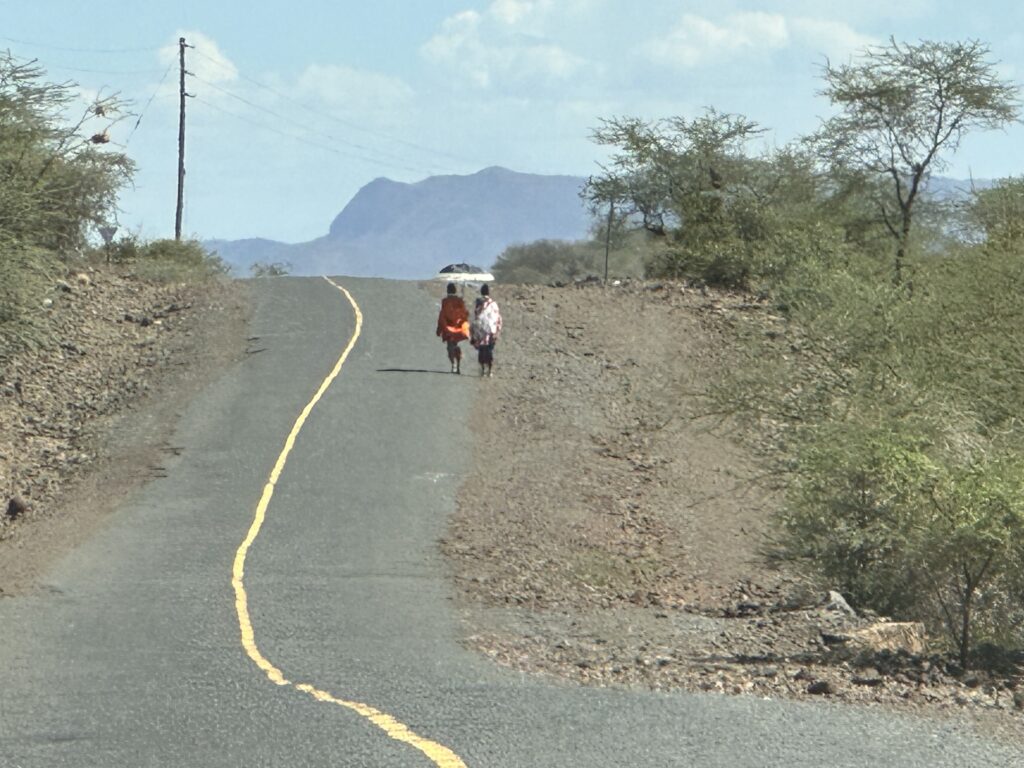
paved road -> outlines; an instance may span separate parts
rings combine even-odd
[[[469,449],[465,413],[479,380],[446,375],[443,349],[431,334],[436,302],[410,283],[342,279],[366,314],[361,336],[338,377],[311,413],[279,479],[264,522],[246,556],[244,583],[258,650],[292,685],[276,685],[243,649],[230,573],[287,434],[355,330],[354,312],[340,292],[322,279],[283,278],[255,282],[256,307],[250,330],[258,349],[190,404],[173,441],[185,449],[167,473],[139,492],[92,539],[53,569],[41,593],[0,602],[0,765],[24,768],[155,766],[593,766],[1024,766],[1020,753],[945,726],[847,708],[711,696],[649,694],[577,688],[528,679],[490,665],[458,647],[456,620],[435,543],[442,533]],[[341,701],[365,704],[394,718],[377,725],[355,710],[317,699],[306,686]]]

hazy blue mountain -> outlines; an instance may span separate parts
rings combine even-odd
[[[943,201],[967,199],[973,190],[984,190],[993,186],[995,180],[989,179],[971,179],[967,180],[955,179],[945,177],[933,176],[928,179],[924,188],[926,194]]]
[[[292,274],[333,274],[418,279],[432,277],[445,263],[466,262],[489,268],[507,246],[542,239],[575,240],[587,237],[591,219],[579,195],[584,177],[525,174],[494,166],[468,176],[436,176],[411,184],[379,178],[364,186],[334,219],[325,236],[306,243],[288,244],[262,239],[232,241],[212,240],[205,243],[243,275],[254,262],[290,262]]]
[[[276,262],[290,262],[293,257],[293,252],[301,246],[260,238],[251,238],[233,241],[216,239],[204,241],[203,245],[215,252],[223,259],[230,264],[235,272],[241,275],[248,274],[250,264],[258,262],[269,264]]]

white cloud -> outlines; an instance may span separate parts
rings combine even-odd
[[[645,47],[648,56],[658,62],[668,64],[687,69],[732,58],[743,53],[784,48],[790,44],[790,35],[785,18],[781,15],[757,12],[731,14],[721,23],[716,23],[706,18],[690,14],[685,15],[671,32],[666,36],[649,41]]]
[[[545,38],[537,25],[553,5],[551,0],[497,0],[489,7],[487,17],[473,10],[458,13],[445,20],[440,30],[421,47],[421,54],[428,60],[451,69],[464,80],[482,90],[498,84],[508,85],[545,84],[564,81],[576,75],[586,64],[586,60]]]
[[[220,84],[236,81],[239,76],[238,69],[212,38],[199,31],[184,31],[179,33],[174,42],[160,49],[159,56],[164,67],[179,62],[179,44],[177,38],[185,38],[187,45],[194,46],[186,50],[186,69],[197,77],[208,82]]]
[[[401,79],[380,73],[356,69],[344,66],[314,64],[306,68],[299,77],[296,84],[297,93],[302,101],[321,104],[328,108],[342,108],[348,112],[375,119],[388,119],[408,108],[414,99],[414,91]]]
[[[550,3],[540,2],[536,0],[495,0],[489,8],[489,13],[504,24],[514,26],[525,20],[536,13],[541,6],[551,5]]]
[[[460,69],[469,80],[479,87],[486,87],[491,83],[486,60],[486,52],[481,42],[479,34],[482,18],[480,14],[471,10],[458,13],[448,18],[443,22],[441,30],[422,46],[421,53],[428,59],[438,63]]]
[[[868,46],[877,44],[879,41],[859,33],[845,23],[807,17],[793,19],[790,24],[794,38],[806,47],[817,50],[832,58],[846,57],[856,53]]]

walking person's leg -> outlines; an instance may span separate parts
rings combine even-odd
[[[490,376],[493,359],[493,344],[488,344],[486,345],[481,345],[480,348],[479,360],[481,365],[481,376]]]
[[[450,364],[451,372],[456,373],[456,359],[458,348],[457,343],[450,340],[446,342],[448,358]]]

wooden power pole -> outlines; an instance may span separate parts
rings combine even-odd
[[[181,37],[179,41],[180,83],[179,133],[178,140],[178,171],[177,198],[175,222],[175,240],[180,241],[181,237],[184,190],[185,167],[184,162],[185,140],[185,107],[187,94],[185,88],[185,50],[187,46],[185,38]]]

